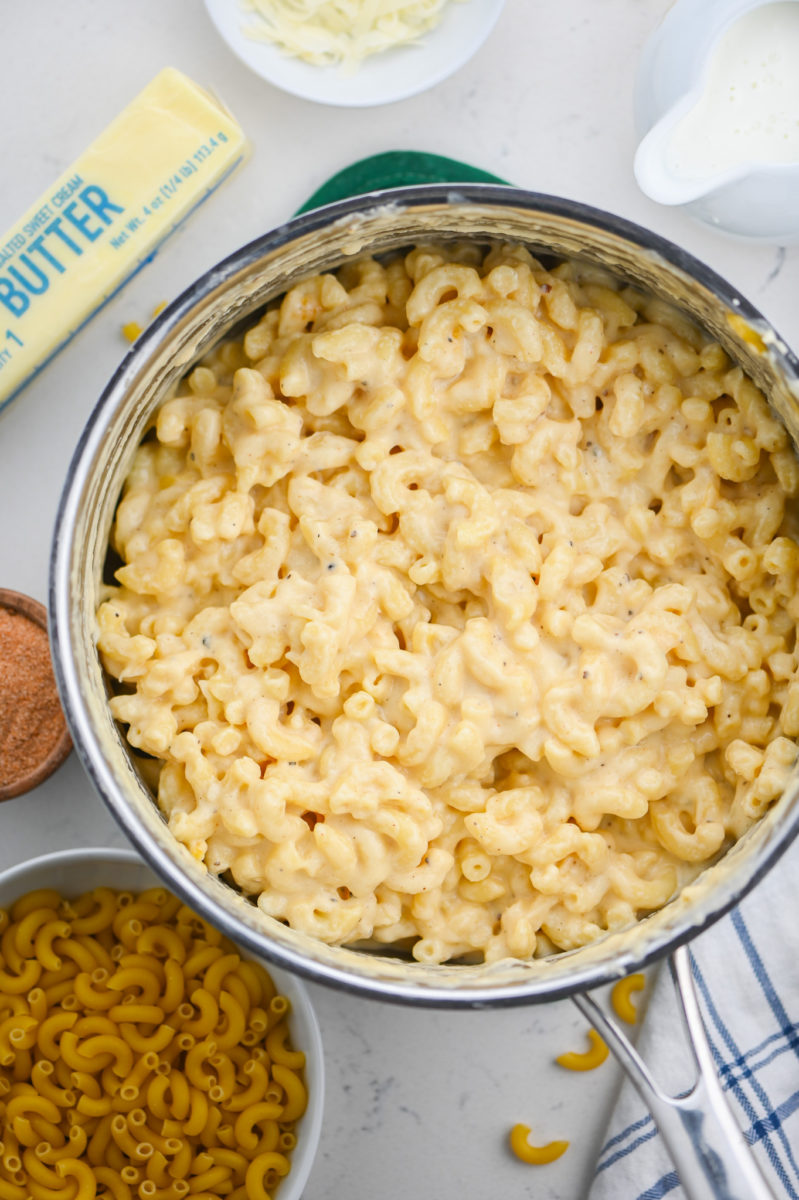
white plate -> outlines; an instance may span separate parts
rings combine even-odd
[[[443,11],[439,24],[425,34],[420,44],[404,46],[378,53],[366,59],[353,75],[344,74],[337,66],[315,66],[284,54],[275,45],[250,38],[243,31],[245,24],[254,20],[254,15],[242,11],[240,0],[205,0],[207,11],[217,30],[233,52],[249,67],[267,81],[289,93],[328,105],[363,107],[401,100],[431,87],[451,75],[474,55],[491,32],[506,0],[450,0]]]

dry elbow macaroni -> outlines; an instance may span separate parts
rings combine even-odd
[[[2,1200],[215,1200],[266,1200],[290,1168],[296,1125],[307,1105],[303,1052],[287,1044],[289,1003],[259,964],[241,959],[234,946],[162,888],[153,888],[138,895],[99,887],[72,901],[49,888],[29,893],[0,915],[0,1194]]]
[[[645,975],[638,971],[619,980],[613,986],[611,993],[611,1005],[616,1015],[629,1024],[635,1024],[638,1018],[638,1010],[632,999],[632,994],[643,990],[645,986]]]
[[[795,758],[799,711],[795,642],[799,548],[786,499],[797,494],[799,471],[787,435],[752,382],[698,329],[662,302],[577,261],[546,269],[522,247],[422,246],[382,263],[367,258],[298,284],[237,343],[222,344],[162,406],[133,464],[116,517],[112,544],[124,562],[97,615],[102,661],[122,687],[110,702],[132,745],[163,761],[157,796],[173,834],[209,867],[255,897],[264,912],[331,943],[406,941],[426,963],[472,954],[493,960],[580,946],[666,902],[682,882],[739,836],[779,795]]]
[[[588,1037],[590,1044],[589,1050],[583,1053],[571,1051],[563,1053],[556,1058],[556,1062],[566,1069],[578,1072],[593,1070],[600,1066],[608,1058],[609,1048],[597,1031],[593,1028],[588,1030]]]
[[[520,1123],[513,1126],[509,1135],[510,1149],[519,1160],[530,1165],[547,1165],[555,1161],[563,1155],[569,1147],[570,1143],[564,1140],[553,1141],[541,1146],[532,1145],[529,1141],[530,1127]]]

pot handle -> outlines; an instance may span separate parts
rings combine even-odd
[[[775,1200],[775,1195],[765,1179],[728,1105],[716,1073],[699,1006],[687,949],[681,946],[669,959],[674,986],[681,1005],[686,1032],[697,1070],[697,1079],[689,1091],[675,1098],[659,1088],[646,1064],[623,1032],[589,994],[573,996],[574,1003],[600,1033],[649,1108],[676,1167],[685,1193],[689,1200]]]

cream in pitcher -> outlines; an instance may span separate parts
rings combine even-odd
[[[792,0],[747,5],[734,2],[715,4],[700,12],[678,2],[644,54],[641,70],[651,74],[653,65],[663,71],[671,67],[681,89],[665,112],[652,113],[657,74],[647,93],[647,85],[639,78],[639,109],[649,107],[649,130],[635,154],[635,174],[642,191],[662,204],[690,206],[698,216],[732,232],[781,239],[799,234],[799,2]],[[700,50],[688,66],[670,60],[678,39],[691,37]]]

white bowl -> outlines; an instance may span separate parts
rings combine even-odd
[[[163,887],[165,883],[131,850],[84,848],[50,853],[22,863],[0,873],[0,908],[6,908],[27,892],[41,888],[54,888],[67,898],[99,886],[136,891],[156,886]],[[291,1154],[291,1171],[279,1184],[278,1200],[300,1200],[311,1170],[320,1139],[324,1098],[324,1061],[320,1029],[305,986],[294,976],[268,963],[263,962],[278,989],[291,1003],[290,1023],[293,1045],[306,1054],[305,1078],[308,1089],[308,1108],[297,1124],[297,1144]],[[242,950],[243,957],[255,957]]]
[[[366,59],[354,74],[345,74],[336,66],[316,66],[286,55],[275,45],[248,37],[243,31],[245,24],[254,18],[242,10],[239,0],[205,0],[207,11],[218,32],[229,47],[245,64],[267,81],[286,92],[324,104],[351,107],[365,107],[398,101],[428,89],[451,75],[472,57],[491,33],[506,0],[451,0],[445,7],[439,24],[423,36],[420,44],[400,47],[373,55]]]

